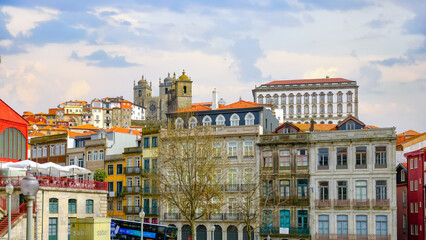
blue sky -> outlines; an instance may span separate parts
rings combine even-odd
[[[341,77],[357,81],[360,87],[359,94],[360,119],[366,123],[379,126],[395,126],[398,132],[410,129],[424,132],[426,115],[424,108],[426,100],[426,0],[387,1],[373,0],[279,0],[195,1],[188,0],[174,1],[98,1],[59,1],[55,0],[35,1],[3,0],[0,6],[0,53],[2,60],[0,67],[0,97],[18,111],[44,112],[64,101],[77,99],[89,101],[95,97],[120,96],[132,100],[133,81],[139,80],[143,74],[158,92],[158,78],[164,79],[170,71],[179,75],[184,68],[193,81],[193,102],[210,101],[212,88],[217,88],[220,96],[230,103],[240,99],[253,100],[251,91],[255,86],[272,80],[331,77]]]

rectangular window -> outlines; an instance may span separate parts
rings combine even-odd
[[[93,160],[98,160],[98,152],[96,149],[93,153]]]
[[[338,181],[337,184],[337,199],[340,200],[347,200],[347,182],[345,181]]]
[[[61,155],[60,150],[60,145],[58,144],[56,144],[56,155]]]
[[[157,137],[152,137],[152,147],[157,147],[158,146],[157,141]]]
[[[271,180],[266,180],[264,181],[263,182],[263,194],[264,198],[266,196],[272,196],[273,192],[273,181]]]
[[[37,150],[38,150],[37,153],[37,157],[42,157],[42,147],[38,147]]]
[[[322,200],[328,200],[329,198],[329,183],[326,181],[321,181],[317,184],[319,184],[319,199]]]
[[[333,101],[333,96],[334,95],[330,94],[328,96],[328,103],[332,103]]]
[[[117,164],[117,171],[116,169],[117,174],[123,174],[123,164]]]
[[[121,200],[120,200],[118,201],[117,202],[117,208],[116,206],[117,211],[122,211],[122,207],[123,205]]]
[[[290,180],[280,180],[279,183],[279,193],[281,198],[285,198],[290,197]]]
[[[272,151],[264,151],[263,154],[263,167],[272,167]]]
[[[418,189],[418,182],[416,179],[414,182],[414,191],[417,191]]]
[[[65,155],[66,154],[65,149],[65,143],[62,143],[61,146],[61,155]]]
[[[84,160],[85,159],[82,158],[78,159],[78,166],[84,168]]]
[[[376,199],[381,200],[387,199],[387,184],[386,180],[377,180],[376,183]]]
[[[328,235],[329,233],[329,216],[327,215],[319,215],[318,218],[318,232],[321,236],[321,234]]]
[[[49,201],[49,213],[58,213],[58,199],[56,198],[50,198]]]
[[[99,160],[103,160],[104,158],[104,151],[103,150],[99,150]]]
[[[228,157],[236,157],[237,155],[237,142],[228,142]]]
[[[47,146],[43,146],[43,157],[47,157]]]
[[[114,166],[112,165],[108,165],[107,168],[108,175],[113,175],[114,173]]]
[[[367,200],[367,181],[363,180],[358,180],[360,181],[356,181],[356,200]]]
[[[113,186],[114,182],[108,182],[107,185],[108,192],[113,192],[114,190]]]
[[[144,148],[149,148],[150,146],[150,144],[149,137],[145,138],[144,139]]]
[[[367,166],[366,155],[367,157],[367,147],[356,147],[356,168],[366,168]]]
[[[91,151],[88,151],[87,154],[87,160],[90,161],[92,160],[92,155]]]
[[[337,218],[337,234],[340,235],[347,235],[348,233],[348,216],[346,215],[338,215]]]
[[[367,225],[368,221],[367,220],[367,216],[363,215],[357,215],[356,218],[356,234],[359,235],[367,235],[368,231]]]
[[[319,148],[318,151],[318,169],[328,169],[328,148]]]
[[[55,156],[55,146],[54,145],[50,145],[50,156]]]
[[[253,141],[244,141],[244,156],[253,156]]]
[[[306,179],[298,179],[297,182],[297,195],[299,198],[303,198],[308,197],[308,180]]]
[[[308,157],[307,150],[305,149],[300,149],[298,150],[297,159],[297,166],[308,166]]]
[[[336,163],[337,169],[347,169],[347,148],[337,148],[336,157],[337,162]]]
[[[384,236],[388,235],[387,217],[388,216],[376,216],[376,235],[380,236]]]
[[[376,152],[375,153],[375,162],[376,168],[385,167],[387,166],[386,152],[386,148],[385,146],[381,146],[379,147],[375,147]]]
[[[296,98],[297,104],[300,104],[301,102],[301,96],[297,96]]]
[[[37,148],[34,147],[32,150],[32,155],[33,161],[36,156],[37,158]],[[3,147],[3,145],[4,144],[0,143],[0,147]],[[2,140],[1,138],[0,141]]]
[[[77,213],[77,200],[75,199],[69,199],[68,202],[68,213],[72,214]]]
[[[48,240],[57,240],[58,238],[58,219],[56,218],[49,218],[48,238]]]
[[[290,165],[290,151],[288,150],[280,150],[279,153],[279,166],[282,167],[289,167]]]
[[[87,200],[86,201],[86,213],[91,214],[89,213],[93,213],[93,200],[89,200],[91,199]]]

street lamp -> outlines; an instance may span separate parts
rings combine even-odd
[[[5,189],[7,194],[8,194],[8,240],[12,239],[11,238],[11,196],[14,190],[14,189],[13,185],[9,181]]]
[[[143,210],[143,208],[139,214],[141,222],[141,240],[143,240],[143,225],[145,214],[145,212]]]
[[[269,233],[266,239],[269,240],[271,240],[271,236],[270,238]]]
[[[33,233],[33,226],[32,222],[33,214],[33,203],[35,199],[35,197],[39,189],[39,184],[37,180],[32,174],[30,170],[31,169],[27,169],[27,174],[21,181],[20,187],[25,199],[27,202],[27,233],[26,238],[27,240],[31,240],[34,238]]]

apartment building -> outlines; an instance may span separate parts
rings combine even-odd
[[[120,219],[125,219],[125,213],[123,210],[124,199],[123,196],[123,187],[126,180],[125,169],[125,157],[121,154],[117,154],[113,155],[107,155],[105,161],[105,169],[107,173],[107,178],[106,178],[108,194],[107,203],[107,213],[108,217]]]
[[[68,136],[67,132],[62,134],[48,135],[47,136],[33,137],[30,140],[31,156],[31,160],[40,163],[52,162],[61,165],[66,166],[67,142]]]
[[[356,81],[353,81],[341,78],[331,78],[327,77],[323,79],[278,80],[263,84],[253,89],[254,102],[273,110],[274,114],[281,123],[288,121],[298,123],[309,123],[310,119],[314,119],[315,123],[322,123],[337,124],[349,115],[358,116],[358,87]]]
[[[399,163],[396,168],[396,172],[397,194],[397,239],[404,240],[408,239],[407,231],[408,233],[408,223],[407,192],[407,173],[408,175],[407,167],[407,163]]]
[[[226,165],[226,169],[220,169],[226,176],[223,184],[224,198],[225,204],[218,213],[206,217],[198,220],[196,226],[197,239],[211,239],[211,235],[206,233],[214,232],[215,239],[223,239],[234,240],[247,238],[247,226],[243,223],[244,217],[238,208],[238,203],[241,203],[248,192],[252,191],[251,186],[258,181],[258,161],[259,153],[256,143],[258,135],[269,132],[278,127],[278,120],[272,115],[271,111],[266,109],[255,103],[241,100],[235,103],[227,105],[218,105],[216,92],[213,92],[213,103],[211,108],[204,105],[197,105],[169,114],[169,125],[178,128],[193,128],[212,127],[215,140],[214,147],[220,151],[221,149],[227,154]],[[174,224],[181,231],[177,239],[188,239],[190,232],[190,227],[186,221],[176,209],[169,205],[162,205],[161,210],[162,216],[162,224]],[[146,157],[144,149],[144,158]]]

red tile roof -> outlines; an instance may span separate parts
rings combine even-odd
[[[203,102],[199,103],[192,103],[192,106],[203,105],[207,106],[211,106],[212,104],[212,102]]]
[[[105,131],[110,132],[116,132],[130,134],[136,135],[140,136],[141,135],[141,131],[139,131],[132,129],[118,127],[114,127],[110,129],[105,129]]]
[[[86,125],[81,125],[73,127],[70,127],[70,129],[86,129],[95,130],[99,130],[99,128],[95,127],[94,126],[89,124],[84,124]]]
[[[405,135],[406,137],[411,136],[417,135],[421,134],[417,132],[412,130],[408,130],[402,133],[397,134],[398,137],[403,136]]]
[[[326,83],[336,83],[349,82],[353,82],[355,81],[345,79],[343,78],[322,78],[320,79],[308,79],[288,80],[278,80],[274,81],[264,84],[262,84],[262,86],[267,85],[286,85],[303,84],[307,84]]]
[[[212,110],[212,108],[202,105],[194,105],[196,106],[192,106],[188,108],[179,110],[174,112],[175,113],[192,112],[204,111],[208,111]]]

